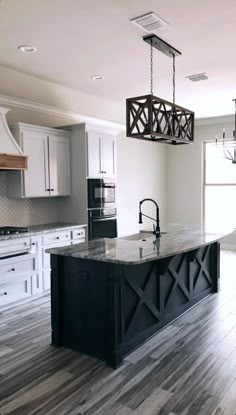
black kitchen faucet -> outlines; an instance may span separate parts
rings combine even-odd
[[[154,224],[153,225],[153,234],[157,236],[155,237],[159,237],[160,236],[160,232],[159,215],[159,207],[157,203],[153,199],[149,198],[145,198],[139,202],[139,223],[141,224],[143,223],[142,218],[142,216],[144,216],[152,220],[156,221],[156,228]],[[143,213],[141,209],[142,205],[145,201],[149,201],[154,203],[156,207],[156,219],[153,218]]]

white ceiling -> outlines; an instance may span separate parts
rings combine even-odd
[[[0,64],[35,76],[62,84],[102,98],[109,98],[123,104],[125,98],[149,93],[149,46],[141,40],[145,32],[130,23],[129,19],[152,10],[171,24],[157,34],[182,52],[182,57],[176,58],[177,72],[177,103],[195,111],[197,116],[200,117],[233,113],[234,107],[231,100],[236,96],[235,86],[236,60],[235,46],[236,30],[236,0],[172,0],[166,1],[146,0],[0,0]],[[172,60],[155,50],[154,55],[154,95],[171,100],[171,78]],[[208,81],[193,83],[185,79],[185,76],[206,71],[212,78]],[[16,49],[19,44],[30,44],[38,47],[38,53],[31,55],[22,54]],[[89,79],[92,74],[104,74],[105,80],[100,82]]]

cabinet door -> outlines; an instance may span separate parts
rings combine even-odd
[[[102,138],[102,169],[104,173],[104,176],[110,177],[115,175],[115,141],[114,137],[107,135],[103,135]]]
[[[102,139],[100,135],[96,133],[90,132],[87,135],[87,142],[88,164],[88,177],[101,177],[103,176],[101,163],[101,141]]]
[[[66,196],[71,194],[71,186],[70,163],[70,146],[68,137],[64,137],[60,135],[49,135],[49,166],[50,188],[50,196]]]
[[[24,197],[42,197],[49,196],[49,185],[48,162],[48,146],[47,135],[41,132],[31,132],[25,131],[22,135],[23,152],[28,156],[28,169],[23,173],[24,183],[23,182],[24,190]]]
[[[0,287],[0,307],[6,305],[30,296],[32,293],[31,277],[21,276],[21,278],[19,278],[12,280],[12,281],[5,284],[1,284]]]

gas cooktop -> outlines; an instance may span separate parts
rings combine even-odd
[[[0,227],[0,235],[4,235],[17,234],[27,232],[30,230],[28,228],[20,227],[16,227],[6,226],[4,227]]]

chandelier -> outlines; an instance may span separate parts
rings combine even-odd
[[[235,103],[234,125],[233,136],[233,138],[226,139],[228,138],[224,137],[226,136],[226,132],[224,128],[223,131],[222,138],[220,141],[216,135],[216,145],[220,144],[223,146],[223,150],[224,158],[230,161],[234,164],[236,164],[236,99],[231,100]]]
[[[128,137],[175,145],[182,144],[188,144],[194,142],[194,112],[180,106],[175,103],[175,58],[182,53],[155,35],[144,36],[142,39],[150,45],[150,94],[126,99],[126,132]],[[169,57],[171,57],[173,61],[173,103],[153,95],[153,47],[154,47]]]

